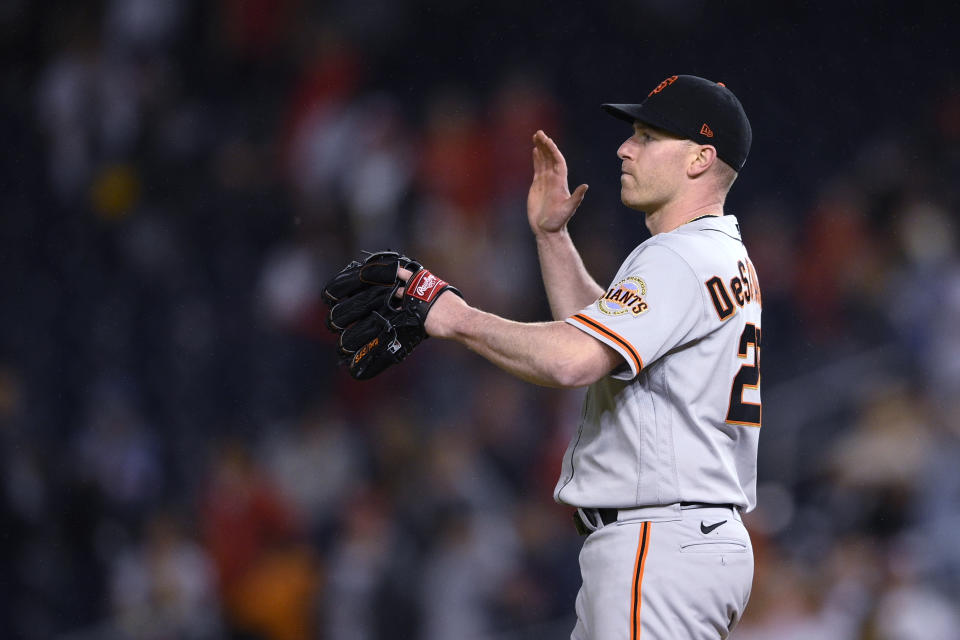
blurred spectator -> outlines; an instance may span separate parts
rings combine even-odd
[[[121,386],[110,382],[101,382],[90,395],[89,415],[86,427],[79,435],[75,447],[78,470],[81,478],[94,484],[119,514],[136,517],[163,493],[163,472],[160,464],[158,446],[152,434],[135,410],[132,401]]]
[[[478,511],[464,503],[452,502],[441,507],[431,530],[432,551],[424,560],[421,602],[424,612],[422,639],[433,640],[453,637],[468,638],[482,638],[491,635],[497,623],[489,613],[494,602],[501,594],[509,577],[509,568],[515,565],[516,543],[513,532],[501,514],[495,511]]]
[[[310,637],[313,624],[312,594],[316,578],[312,553],[301,541],[293,514],[268,482],[245,446],[236,442],[228,442],[217,452],[213,474],[204,495],[201,511],[201,524],[205,546],[212,559],[217,572],[219,598],[224,605],[228,624],[233,630],[258,633],[273,640],[292,640]]]
[[[362,452],[361,445],[341,418],[319,408],[312,413],[305,415],[294,429],[277,429],[267,433],[262,446],[262,455],[272,478],[287,503],[295,507],[300,521],[309,525],[311,533],[319,535],[337,519],[339,507],[343,506],[351,489],[362,475],[360,456]]]
[[[129,58],[121,56],[110,56],[106,51],[97,49],[96,28],[78,10],[67,13],[67,41],[48,63],[39,82],[37,98],[38,120],[47,137],[50,181],[57,195],[65,202],[81,193],[100,160],[121,157],[130,151],[141,129],[140,94],[136,71]]]
[[[849,322],[855,317],[850,306],[863,304],[869,280],[875,277],[877,272],[877,255],[861,195],[849,185],[841,183],[824,194],[805,224],[805,236],[798,254],[804,258],[799,263],[796,282],[797,304],[806,321],[807,330],[810,337],[822,342],[836,341],[845,334]]]
[[[750,603],[743,619],[731,636],[739,640],[751,640],[821,638],[825,640],[845,640],[859,638],[871,601],[870,594],[875,585],[874,564],[877,560],[876,551],[866,540],[854,540],[833,550],[821,549],[822,556],[817,564],[811,566],[791,558],[775,545],[760,545]]]
[[[550,134],[559,130],[559,108],[554,97],[546,91],[537,77],[529,73],[513,73],[501,81],[491,101],[491,111],[493,186],[494,192],[487,196],[494,200],[505,199],[516,202],[525,200],[531,171],[532,143],[532,133],[540,129]],[[522,213],[516,210],[515,215]]]
[[[955,640],[960,637],[960,620],[955,603],[946,598],[942,594],[918,581],[910,581],[892,587],[882,594],[877,603],[877,614],[875,624],[875,637],[881,640]]]
[[[309,55],[305,57],[303,69],[290,98],[283,127],[284,159],[289,178],[296,194],[306,201],[307,206],[321,206],[340,196],[336,188],[344,176],[339,160],[352,152],[353,135],[358,133],[359,124],[348,107],[357,90],[361,69],[360,57],[332,28],[324,28],[319,34]]]
[[[176,37],[184,11],[183,0],[109,0],[106,4],[104,19],[104,44],[106,49],[126,53],[147,53],[162,50],[171,45]]]
[[[960,414],[957,410],[957,399],[938,405],[933,425],[935,429],[931,448],[917,479],[916,499],[910,506],[910,519],[909,544],[904,552],[914,563],[912,579],[925,579],[918,586],[938,585],[955,602],[960,600],[960,548],[955,542],[960,520],[960,475],[957,471],[957,461],[960,457]]]
[[[281,46],[288,35],[300,0],[220,0],[219,7],[221,33],[225,40],[229,51],[237,58],[243,60],[254,60],[268,56]]]
[[[493,618],[505,629],[530,629],[543,621],[568,618],[571,614],[570,607],[580,586],[580,576],[577,565],[568,561],[578,554],[581,540],[567,525],[568,515],[565,509],[552,503],[546,494],[518,501],[513,525],[518,538],[518,553],[509,575],[502,581],[493,597]]]
[[[413,179],[414,153],[399,107],[391,97],[386,95],[374,95],[352,108],[358,119],[356,132],[349,149],[339,160],[344,173],[343,180],[344,199],[348,210],[356,244],[360,246],[390,246],[406,238],[400,216]]]
[[[221,632],[215,588],[215,577],[212,564],[199,546],[185,536],[182,523],[169,515],[157,513],[148,521],[143,543],[120,554],[115,563],[111,580],[114,616],[125,637],[149,640],[173,637],[195,640],[220,637]]]
[[[262,313],[272,325],[294,331],[312,332],[320,312],[316,307],[323,283],[319,281],[317,260],[313,252],[307,247],[295,245],[276,248],[265,260],[259,283],[259,296]]]
[[[837,439],[828,461],[840,504],[844,505],[846,523],[868,528],[878,535],[890,535],[898,532],[904,526],[909,504],[915,499],[914,489],[934,446],[926,408],[918,403],[916,394],[905,386],[877,389],[866,401],[860,412],[860,420],[850,431]]]
[[[950,214],[935,202],[913,201],[904,206],[898,222],[896,231],[904,261],[895,275],[894,285],[903,292],[902,303],[890,307],[889,314],[901,334],[904,345],[925,375],[924,381],[929,387],[929,392],[939,400],[951,398],[960,387],[960,282],[960,261],[957,254],[957,238]]]
[[[383,637],[414,638],[419,621],[413,594],[419,576],[409,546],[409,541],[398,528],[389,510],[391,505],[379,491],[366,488],[359,488],[347,494],[341,513],[339,534],[329,553],[329,582],[323,610],[323,636],[332,640],[357,640]]]
[[[492,149],[488,128],[482,120],[478,102],[463,91],[450,87],[436,93],[428,104],[421,160],[417,180],[427,199],[437,201],[440,208],[449,208],[458,216],[462,231],[469,231],[483,214],[486,204],[494,193]]]

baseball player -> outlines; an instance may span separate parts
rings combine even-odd
[[[555,143],[540,130],[533,136],[534,175],[528,198],[528,219],[536,238],[543,279],[555,322],[518,324],[469,306],[455,289],[415,263],[390,261],[384,281],[388,291],[395,271],[400,273],[402,299],[412,303],[426,334],[456,340],[519,378],[546,386],[573,387],[589,385],[579,425],[564,458],[554,498],[574,508],[575,523],[585,540],[579,557],[583,583],[576,600],[577,622],[571,637],[575,640],[657,640],[725,638],[740,619],[751,591],[754,554],[740,514],[754,507],[760,412],[761,295],[756,272],[743,245],[737,220],[723,211],[725,196],[747,158],[752,138],[750,124],[738,99],[723,84],[684,74],[665,79],[639,104],[604,104],[603,109],[632,126],[631,135],[619,146],[621,199],[626,206],[642,212],[652,236],[629,253],[611,284],[604,289],[589,275],[567,231],[567,224],[585,196],[586,184],[568,192],[566,163]],[[353,363],[360,363],[387,345],[405,355],[400,340],[355,340]],[[375,315],[378,329],[386,311]]]

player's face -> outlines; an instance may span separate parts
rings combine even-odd
[[[618,148],[618,156],[621,160],[621,200],[628,207],[646,212],[655,211],[671,200],[682,186],[690,151],[688,141],[637,122],[634,126],[634,133]]]

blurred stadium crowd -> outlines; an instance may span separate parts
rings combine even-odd
[[[688,72],[722,79],[739,94],[754,122],[755,148],[727,206],[739,218],[764,290],[764,415],[758,509],[747,517],[758,560],[752,599],[736,639],[960,639],[960,253],[957,248],[960,93],[947,25],[909,23],[905,11],[832,10],[837,24],[800,9],[721,8],[694,0],[590,8],[562,1],[549,10],[515,3],[265,0],[112,0],[84,3],[17,1],[2,8],[0,275],[0,626],[3,637],[68,639],[537,638],[568,636],[579,579],[577,538],[567,510],[550,501],[561,456],[579,415],[580,392],[538,389],[513,380],[462,349],[428,340],[407,363],[368,383],[355,383],[336,367],[317,292],[325,279],[362,249],[402,248],[457,285],[474,305],[523,321],[549,318],[523,208],[530,174],[530,135],[540,127],[557,138],[571,166],[571,180],[593,185],[572,229],[587,264],[602,283],[646,232],[639,217],[618,206],[616,148],[626,131],[596,108],[601,101],[635,101],[666,74]],[[782,74],[777,42],[799,46],[815,32],[825,50]],[[684,32],[715,42],[707,51],[676,50]],[[856,15],[866,36],[846,38],[846,19]]]

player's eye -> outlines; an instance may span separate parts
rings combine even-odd
[[[645,143],[654,140],[654,139],[649,133],[646,128],[637,126],[634,131],[633,139],[640,143]]]

